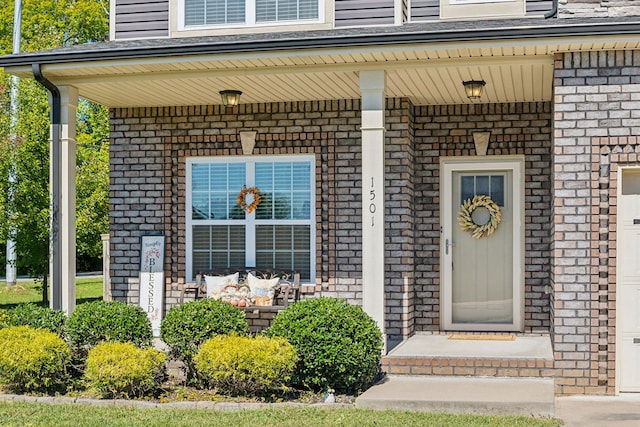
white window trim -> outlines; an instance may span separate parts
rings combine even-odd
[[[185,0],[178,0],[177,17],[177,25],[178,31],[213,29],[236,28],[270,27],[277,26],[292,26],[304,24],[319,24],[325,22],[325,0],[318,0],[318,18],[305,20],[280,21],[256,22],[256,0],[246,0],[245,5],[245,22],[243,23],[194,25],[185,26]]]
[[[460,5],[471,4],[492,3],[513,2],[518,1],[516,0],[449,0],[449,4],[452,5]]]
[[[471,19],[517,18],[526,16],[526,0],[440,0],[440,20],[454,19],[458,20],[463,19]]]
[[[192,269],[192,256],[193,246],[192,229],[193,223],[191,211],[192,201],[192,165],[197,164],[224,163],[236,163],[253,164],[261,162],[286,163],[295,162],[310,162],[310,220],[286,220],[287,225],[310,225],[310,239],[309,243],[310,253],[310,282],[302,284],[315,284],[316,268],[316,253],[315,249],[316,231],[316,215],[315,211],[316,197],[316,187],[315,176],[316,160],[314,155],[280,155],[278,156],[191,157],[186,158],[185,225],[186,249],[186,282],[193,282],[195,273]],[[255,266],[255,227],[247,227],[245,235],[246,266]],[[251,221],[255,224],[264,225],[275,225],[282,224],[282,220],[255,220],[255,211],[246,217],[242,224]],[[234,220],[197,220],[198,225],[238,225],[240,221]],[[246,185],[250,187],[255,185],[255,167],[246,169],[247,180]]]

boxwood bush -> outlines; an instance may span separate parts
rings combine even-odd
[[[9,315],[7,310],[1,309],[0,310],[0,329],[10,326],[9,323]]]
[[[141,348],[150,346],[152,338],[152,328],[146,314],[141,307],[127,304],[116,301],[107,302],[103,301],[95,301],[79,305],[69,317],[64,328],[64,335],[74,349],[80,352],[90,349],[102,341],[115,342],[130,342]]]
[[[28,326],[10,326],[0,330],[0,382],[17,391],[52,391],[64,385],[67,378],[67,368],[70,361],[70,348],[58,334],[44,329],[35,329]]]
[[[206,298],[171,307],[161,325],[161,338],[169,346],[174,357],[184,362],[188,380],[194,379],[193,359],[201,344],[207,340],[217,335],[229,335],[233,333],[240,335],[247,335],[249,330],[247,321],[243,312],[230,304],[222,301],[209,298]]]
[[[128,398],[141,397],[156,390],[165,378],[165,355],[161,352],[152,348],[140,349],[131,343],[109,342],[102,342],[89,351],[86,363],[85,376],[90,386],[94,387],[105,397]]]
[[[59,310],[54,310],[48,307],[41,306],[31,303],[21,304],[12,309],[7,312],[8,320],[8,325],[13,326],[30,326],[35,329],[44,329],[55,333],[61,336],[66,319],[65,313]]]
[[[290,378],[298,358],[295,348],[283,338],[277,337],[271,338],[260,336],[255,337],[231,336],[218,335],[206,341],[194,358],[194,364],[199,378],[205,385],[216,388],[218,392],[224,394],[250,396],[255,395],[263,395],[271,390],[284,390]]]
[[[308,387],[316,392],[332,388],[340,392],[353,392],[364,388],[373,381],[379,369],[383,345],[381,333],[374,320],[370,317],[358,306],[351,305],[341,299],[322,297],[302,301],[288,307],[275,317],[270,327],[264,332],[268,336],[279,336],[287,339],[297,349],[299,360],[293,379],[298,386]]]

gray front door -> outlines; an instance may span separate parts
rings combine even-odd
[[[522,270],[521,219],[522,209],[522,193],[519,188],[521,171],[518,163],[496,163],[494,158],[485,158],[484,162],[476,159],[468,164],[456,159],[451,163],[444,162],[443,189],[448,192],[442,199],[443,229],[443,284],[443,324],[446,329],[455,330],[520,330],[522,323]],[[470,231],[464,231],[459,223],[459,214],[463,203],[477,195],[487,195],[500,208],[501,222],[492,234],[478,238],[474,237]],[[475,223],[481,225],[487,222],[489,214],[486,208],[474,209],[473,218]]]

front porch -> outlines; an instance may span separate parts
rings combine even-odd
[[[478,334],[433,332],[417,333],[394,348],[382,359],[382,370],[389,375],[450,375],[494,377],[521,377],[554,378],[554,359],[550,336],[546,334]]]
[[[479,334],[434,332],[430,333],[417,333],[394,348],[382,359],[382,369],[387,374],[384,379],[356,399],[356,406],[383,409],[403,409],[491,414],[504,413],[550,417],[555,415],[554,398],[555,393],[554,380],[555,371],[552,346],[549,334]]]

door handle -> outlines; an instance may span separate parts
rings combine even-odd
[[[449,239],[445,239],[445,255],[448,255],[449,253],[449,247],[454,245],[454,243],[449,243]]]

